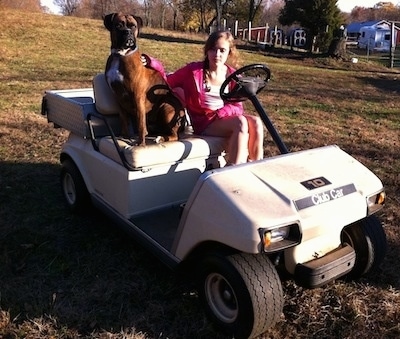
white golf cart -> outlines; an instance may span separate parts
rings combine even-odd
[[[62,167],[61,182],[66,201],[72,211],[83,211],[90,202],[126,229],[148,249],[171,267],[192,270],[207,313],[219,328],[235,338],[248,338],[261,334],[278,321],[282,312],[284,301],[279,271],[291,274],[298,284],[311,288],[320,286],[340,277],[358,278],[379,265],[386,254],[386,236],[380,222],[374,214],[382,208],[385,200],[384,189],[380,180],[362,164],[335,145],[290,153],[257,98],[257,93],[264,89],[270,77],[270,70],[264,65],[255,64],[241,68],[227,79],[220,90],[225,100],[251,100],[280,151],[281,155],[242,165],[225,167],[224,138],[198,136],[187,132],[176,142],[157,143],[149,136],[146,146],[137,146],[135,140],[120,137],[118,107],[102,73],[94,77],[93,88],[70,90],[49,90],[43,97],[42,112],[56,126],[70,130],[68,141],[63,145],[60,157]],[[228,94],[225,90],[231,81],[237,84]]]

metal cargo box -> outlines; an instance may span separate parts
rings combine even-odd
[[[88,89],[56,90],[46,91],[42,105],[42,114],[47,114],[48,121],[54,123],[54,127],[62,127],[82,137],[86,138],[90,137],[87,119],[88,114],[97,112],[94,103],[94,94],[92,88],[86,88]]]

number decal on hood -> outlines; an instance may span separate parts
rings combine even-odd
[[[319,177],[317,178],[316,178],[301,182],[301,184],[309,190],[311,190],[325,186],[331,184],[331,182],[325,178],[323,177]]]

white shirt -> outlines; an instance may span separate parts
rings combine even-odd
[[[220,96],[220,89],[221,87],[217,85],[209,85],[209,91],[204,91],[203,104],[204,107],[208,108],[213,111],[221,108],[224,106],[224,102]]]

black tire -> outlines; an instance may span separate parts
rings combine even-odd
[[[372,215],[344,228],[341,235],[342,243],[347,243],[354,248],[356,255],[355,265],[351,271],[345,277],[349,279],[357,279],[369,272],[376,269],[382,262],[386,254],[387,248],[387,241],[385,233],[381,223],[377,217]]]
[[[67,159],[62,162],[62,166],[60,178],[61,184],[62,189],[65,200],[68,206],[71,211],[77,213],[81,213],[85,211],[89,205],[90,200],[86,185],[79,170],[73,161],[69,159]]]
[[[203,260],[200,267],[199,294],[208,316],[218,328],[234,338],[251,338],[263,333],[280,319],[283,309],[284,300],[281,282],[277,272],[269,259],[265,255],[237,254],[225,257],[221,255],[215,254],[207,257]]]

